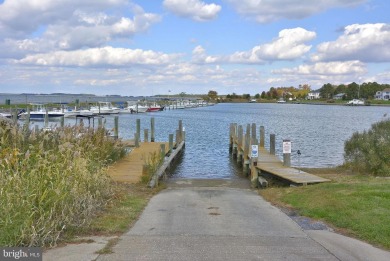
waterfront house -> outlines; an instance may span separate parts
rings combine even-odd
[[[376,100],[390,100],[390,88],[387,88],[382,91],[377,91],[375,97]]]
[[[307,98],[309,100],[320,99],[320,92],[318,91],[312,91],[308,93]]]
[[[343,93],[340,93],[335,95],[334,94],[333,99],[338,100],[344,99],[342,98],[347,94]]]

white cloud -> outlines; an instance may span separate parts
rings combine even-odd
[[[29,55],[22,59],[14,61],[18,64],[40,65],[45,66],[79,66],[83,67],[92,66],[90,67],[99,66],[118,66],[141,65],[157,65],[166,64],[174,61],[181,56],[178,54],[166,54],[158,52],[136,49],[134,50],[130,49],[107,47],[102,48],[93,48],[84,50],[68,51],[59,51],[42,54]]]
[[[317,51],[318,53],[312,56],[312,61],[332,61],[359,60],[365,62],[390,62],[390,24],[379,23],[377,24],[354,24],[345,27],[344,32],[336,41],[320,43],[317,47]]]
[[[262,63],[266,61],[283,60],[292,60],[300,58],[307,53],[311,49],[311,45],[305,45],[305,42],[312,41],[316,36],[316,32],[308,31],[302,28],[294,28],[292,29],[285,29],[279,32],[279,36],[274,40],[270,43],[257,46],[246,52],[237,52],[233,54],[230,58],[231,62],[248,63]]]
[[[250,64],[260,64],[268,62],[286,60],[293,60],[301,58],[311,49],[311,45],[306,45],[305,43],[312,40],[316,37],[316,32],[308,31],[302,28],[294,28],[292,29],[285,29],[279,32],[279,36],[269,43],[253,47],[252,50],[236,52],[227,56],[211,56],[206,54],[206,50],[201,46],[197,46],[193,51],[193,61],[197,63],[227,63]]]
[[[93,12],[104,8],[117,7],[126,4],[126,0],[85,0],[81,1],[77,0],[58,0],[54,1],[50,0],[5,0],[3,4],[0,5],[0,29],[2,34],[12,33],[12,35],[18,34],[22,36],[33,32],[43,25],[50,23],[56,23],[65,21],[70,19],[76,10],[84,10],[87,12]]]
[[[286,1],[264,0],[224,0],[232,4],[238,13],[246,17],[252,18],[261,23],[267,23],[283,19],[301,19],[327,10],[332,8],[349,7],[358,5],[367,1],[368,0],[315,0],[317,1],[309,0],[292,0]]]
[[[0,36],[3,35],[3,41],[0,41],[0,57],[20,59],[23,55],[54,51],[59,50],[73,50],[83,48],[92,48],[104,46],[111,41],[119,39],[129,39],[138,33],[146,31],[154,24],[160,21],[161,17],[155,14],[145,12],[141,7],[134,4],[129,4],[125,1],[121,0],[97,1],[88,0],[79,2],[77,1],[68,4],[69,1],[26,1],[23,0],[14,2],[6,1],[0,7]],[[123,8],[132,11],[133,17],[121,16],[119,15]],[[104,12],[109,7],[115,10],[115,15],[109,15]],[[25,7],[19,3],[26,3]],[[8,6],[11,10],[5,10]],[[26,17],[32,17],[28,20]],[[35,35],[33,38],[31,34]]]
[[[190,18],[197,21],[208,21],[216,18],[218,14],[221,10],[221,6],[213,3],[211,4],[206,4],[205,2],[198,0],[164,0],[163,4],[166,9],[175,14],[179,16],[184,17]]]
[[[301,65],[292,69],[288,68],[281,69],[272,71],[277,74],[282,74],[317,75],[347,75],[364,74],[366,71],[366,67],[362,62],[356,61],[349,61],[345,62],[335,62],[321,63],[317,63],[310,65]]]

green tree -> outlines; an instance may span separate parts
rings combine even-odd
[[[348,99],[353,99],[360,98],[360,92],[359,94],[360,88],[360,87],[357,83],[353,82],[349,84],[348,85],[346,91],[346,92]]]
[[[245,99],[249,100],[251,97],[251,95],[249,94],[244,94],[242,95],[243,99]]]
[[[332,84],[328,83],[326,84],[325,84],[319,89],[321,98],[328,99],[333,97],[334,92],[334,88]]]
[[[214,100],[218,97],[218,93],[216,91],[212,90],[211,89],[208,93],[208,97],[210,97],[210,99]]]
[[[258,92],[254,97],[255,99],[259,99],[260,98],[260,94]]]

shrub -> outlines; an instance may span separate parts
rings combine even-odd
[[[88,224],[96,211],[106,205],[113,193],[109,178],[106,173],[105,166],[126,154],[120,142],[107,137],[104,129],[93,130],[78,126],[61,128],[51,131],[43,131],[33,132],[25,127],[21,128],[11,122],[0,120],[0,232],[0,246],[34,246],[55,245],[62,232],[69,227],[78,227],[84,224]]]
[[[370,130],[359,133],[354,133],[350,139],[346,141],[344,149],[345,151],[344,157],[347,166],[351,167],[352,169],[361,173],[370,174],[376,176],[390,176],[390,120],[385,120],[372,125]]]

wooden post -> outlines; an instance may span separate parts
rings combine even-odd
[[[25,121],[25,123],[28,127],[30,123],[30,106],[27,106],[27,117]]]
[[[170,155],[173,151],[173,137],[174,135],[173,134],[169,134],[169,153]]]
[[[229,140],[229,153],[232,153],[233,152],[233,148],[234,134],[233,134],[234,132],[233,127],[234,129],[234,125],[232,122],[230,125]]]
[[[275,134],[270,134],[270,153],[271,155],[275,155]]]
[[[250,160],[250,154],[249,156],[250,148],[249,150],[250,144],[250,132],[247,132],[245,136],[245,142],[244,157],[244,161],[243,170],[246,176],[248,176],[249,172]]]
[[[179,142],[180,144],[183,139],[182,134],[183,131],[182,120],[179,120]]]
[[[264,126],[260,126],[260,147],[264,148],[265,142],[265,131]]]
[[[151,142],[155,142],[155,119],[153,116],[151,119]]]
[[[141,131],[140,130],[141,126],[140,128],[141,124],[140,119],[136,119],[136,131],[139,141],[140,139],[140,133]]]
[[[118,139],[119,135],[119,116],[115,116],[114,119],[114,139]]]
[[[176,138],[175,143],[176,141],[176,148],[180,143],[180,130],[176,130]]]
[[[160,155],[161,159],[164,159],[165,157],[165,150],[166,152],[165,148],[165,144],[160,144]]]
[[[144,129],[144,142],[148,142],[148,129]]]
[[[252,134],[251,141],[252,141],[251,144],[258,144],[256,140],[257,136],[256,138],[256,125],[257,124],[253,123],[252,124],[251,128],[252,126],[251,133]]]
[[[49,121],[48,114],[48,110],[46,107],[46,111],[44,121],[44,127],[47,128],[48,126],[48,119]]]
[[[103,128],[103,121],[102,117],[99,117],[98,120],[98,128]]]
[[[238,128],[238,136],[237,153],[237,162],[239,165],[242,164],[243,150],[243,129],[242,125],[239,125]]]
[[[135,133],[134,135],[135,147],[139,148],[138,147],[140,146],[139,141],[139,137],[138,133]]]
[[[15,110],[13,110],[12,114],[12,118],[15,125],[16,124],[18,119],[18,112],[15,108]]]
[[[64,116],[61,116],[60,123],[61,128],[64,128],[65,123],[64,125],[65,119],[64,121]]]

